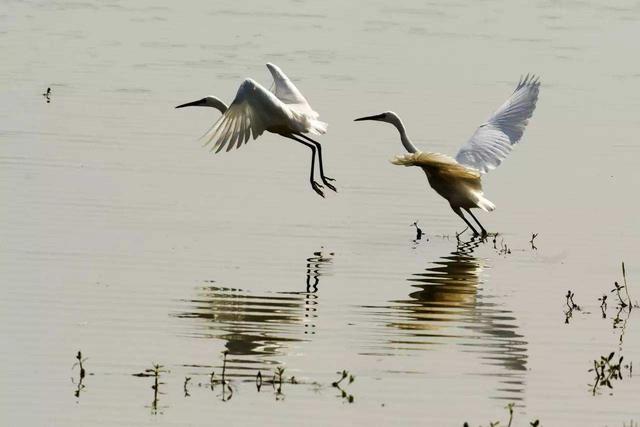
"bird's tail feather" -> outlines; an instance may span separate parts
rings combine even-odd
[[[317,135],[321,135],[327,133],[328,124],[317,119],[317,113],[313,112],[316,115],[311,115],[306,112],[301,112],[293,108],[290,110],[293,118],[297,123],[298,128],[298,132],[305,133],[309,133]]]
[[[483,210],[489,212],[493,211],[495,209],[495,205],[490,201],[481,195],[480,194],[477,204],[478,207]]]
[[[415,158],[416,156],[413,154],[405,154],[403,155],[396,155],[395,158],[391,159],[390,162],[395,165],[412,166],[416,165]]]
[[[321,135],[326,133],[327,132],[328,124],[324,122],[317,120],[313,119],[315,120],[310,120],[308,132],[312,134]]]

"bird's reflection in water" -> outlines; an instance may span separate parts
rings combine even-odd
[[[326,274],[326,268],[331,262],[334,254],[323,255],[322,251],[316,251],[311,258],[307,258],[306,271],[306,291],[299,293],[304,296],[305,306],[305,334],[315,334],[316,325],[313,319],[318,316],[318,292],[320,277]]]
[[[315,321],[318,315],[318,295],[320,278],[326,274],[327,267],[331,264],[333,253],[326,255],[319,251],[307,259],[305,265],[306,279],[300,291],[261,293],[235,288],[222,287],[211,281],[197,289],[197,294],[191,299],[181,301],[187,306],[175,317],[197,319],[197,323],[189,328],[188,336],[199,338],[222,340],[228,353],[230,376],[255,376],[257,369],[269,370],[279,363],[278,356],[284,355],[293,343],[309,340],[309,334],[314,334],[316,329]]]
[[[458,344],[466,351],[479,354],[482,363],[475,367],[465,366],[465,373],[495,376],[500,384],[494,397],[516,400],[521,399],[527,360],[527,343],[518,331],[514,315],[492,296],[478,291],[482,284],[481,275],[484,266],[483,261],[472,254],[482,242],[478,237],[466,242],[458,242],[456,250],[432,263],[433,265],[407,279],[414,289],[406,299],[392,301],[377,314],[386,318],[385,326],[393,328],[393,332],[387,335],[385,352],[417,351],[424,349],[431,349],[440,344]]]

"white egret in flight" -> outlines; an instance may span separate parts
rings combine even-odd
[[[470,210],[476,208],[488,211],[495,210],[495,205],[483,196],[481,181],[481,174],[497,167],[507,157],[513,146],[520,141],[527,123],[535,108],[539,92],[540,83],[537,77],[528,75],[521,79],[512,95],[485,123],[480,126],[466,143],[460,148],[455,159],[443,154],[419,151],[408,138],[402,120],[394,113],[389,111],[378,115],[359,118],[354,121],[373,120],[391,123],[398,129],[402,144],[410,154],[396,156],[392,163],[398,165],[421,167],[425,173],[431,187],[449,202],[453,211],[460,216],[474,233],[479,234],[472,224],[463,215],[462,208],[472,217],[479,226],[484,236],[487,232]]]
[[[324,175],[321,144],[305,135],[309,133],[318,135],[326,133],[328,124],[318,120],[319,114],[313,110],[305,98],[280,68],[268,62],[266,65],[274,78],[273,93],[251,79],[247,79],[240,85],[235,98],[229,107],[216,97],[211,96],[175,107],[199,106],[216,108],[223,113],[207,133],[202,137],[205,141],[205,145],[212,143],[211,151],[220,152],[226,145],[226,151],[239,147],[248,141],[252,135],[254,140],[265,131],[279,134],[305,145],[311,149],[312,155],[310,181],[312,188],[324,198],[322,186],[314,180],[315,159],[317,151],[321,181],[331,190],[338,191],[330,182],[335,180]]]

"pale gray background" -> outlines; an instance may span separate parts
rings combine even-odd
[[[638,50],[640,7],[637,2],[560,2],[216,1],[3,1],[0,13],[0,224],[0,347],[0,413],[3,425],[198,425],[202,424],[343,425],[351,424],[474,425],[506,417],[505,404],[514,401],[520,426],[537,417],[546,425],[616,425],[640,417],[638,378],[614,383],[614,395],[590,396],[590,361],[615,349],[640,366],[640,319],[630,316],[622,347],[611,318],[601,319],[596,299],[620,279],[620,261],[625,259],[635,298],[640,297],[640,274],[637,187],[640,69]],[[351,122],[353,118],[392,109],[402,116],[413,140],[423,149],[452,154],[508,96],[522,73],[538,73],[543,81],[538,107],[521,144],[501,167],[485,178],[485,191],[498,210],[478,217],[490,230],[502,233],[513,254],[501,256],[488,241],[466,261],[443,259],[456,249],[454,233],[463,227],[444,200],[428,188],[423,172],[391,165],[387,160],[403,150],[395,130],[388,124]],[[321,199],[308,187],[308,149],[268,133],[231,154],[211,155],[196,140],[219,115],[212,109],[174,110],[172,106],[213,94],[230,102],[244,76],[269,86],[268,60],[281,66],[330,125],[323,142],[327,175],[335,177],[340,192]],[[421,301],[409,280],[438,264],[444,262],[443,280],[453,282],[452,299]],[[323,385],[284,385],[285,401],[242,380],[282,364],[290,375]],[[230,363],[236,395],[222,404],[219,392],[197,387],[212,369],[220,371],[222,349],[233,348]],[[170,368],[160,401],[162,414],[151,415],[151,381],[130,376],[156,361]],[[306,259],[319,251],[336,254],[322,266],[318,293],[305,294]],[[344,404],[329,385],[341,368],[355,373],[354,405]],[[86,389],[75,399],[72,366],[78,348],[88,355]],[[575,313],[570,325],[564,325],[563,302],[568,288],[588,313]],[[414,245],[409,224],[417,219],[430,239]],[[181,385],[186,375],[193,377],[190,397],[184,398]],[[537,252],[527,244],[532,232],[539,232]],[[40,95],[49,85],[54,93],[50,105]]]

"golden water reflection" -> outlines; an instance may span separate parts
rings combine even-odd
[[[425,350],[437,350],[438,346],[454,344],[461,347],[463,352],[476,353],[481,361],[475,365],[465,365],[460,374],[496,376],[500,385],[493,397],[515,399],[521,398],[527,361],[527,342],[519,332],[515,316],[502,302],[500,298],[482,291],[483,280],[482,275],[486,261],[474,256],[475,250],[484,243],[477,238],[466,242],[458,242],[454,251],[433,262],[424,270],[413,274],[408,278],[412,289],[407,298],[392,300],[384,307],[366,307],[375,310],[375,316],[383,321],[382,339],[367,353],[388,356]]]

